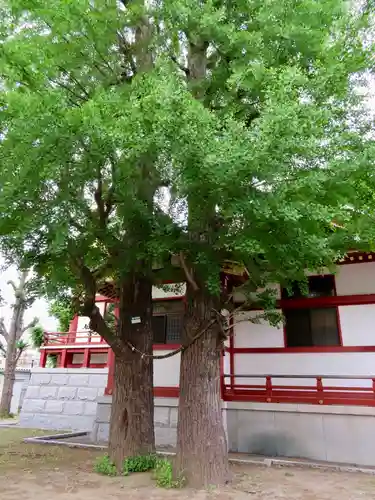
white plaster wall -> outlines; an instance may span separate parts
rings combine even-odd
[[[247,318],[256,318],[262,311],[249,311],[251,312],[241,313],[236,316],[234,328],[234,345],[236,348],[247,347],[253,348],[266,347],[284,347],[284,341],[283,326],[281,325],[275,327],[271,325],[266,321],[262,320],[259,324],[255,324],[249,321],[243,321]]]
[[[236,289],[233,294],[233,299],[235,303],[240,303],[245,301],[245,296],[240,290],[236,291]],[[276,293],[275,295],[277,300],[281,298],[281,294],[280,285],[278,284],[270,284],[267,288],[267,289],[271,289],[275,291]],[[261,292],[265,290],[266,289],[259,289],[259,292]]]
[[[367,305],[343,306],[339,307],[339,313],[341,328],[342,338],[344,346],[375,346],[375,304],[369,304]]]
[[[362,263],[338,266],[340,267],[336,276],[336,289],[337,295],[349,295],[370,294],[375,293],[375,262],[365,262],[367,263]]]
[[[186,285],[183,283],[179,283],[181,284],[176,284],[175,291],[170,290],[166,291],[165,289],[159,288],[154,286],[152,289],[152,298],[155,299],[174,297],[179,297],[185,295],[186,289]]]
[[[254,354],[234,354],[235,375],[305,375],[322,376],[326,375],[333,376],[371,376],[375,377],[375,353],[260,353]],[[371,381],[362,381],[358,379],[347,380],[333,379],[324,382],[325,385],[336,386],[350,386],[371,387]],[[274,379],[272,383],[280,385],[316,385],[316,378],[306,379],[290,378],[292,379]],[[264,378],[256,379],[242,378],[236,377],[236,384],[264,384]]]
[[[88,328],[89,322],[89,318],[84,316],[80,316],[78,317],[77,328],[77,332],[80,332],[83,337],[84,333],[82,332],[89,332],[89,326]],[[105,302],[100,302],[96,303],[96,305],[99,309],[101,314],[103,315],[105,311]],[[96,334],[93,334],[93,338],[96,335],[97,339],[93,339],[94,343],[96,341],[100,341],[100,337]],[[76,341],[79,341],[78,337]]]
[[[154,387],[175,387],[179,385],[180,363],[180,354],[177,354],[172,357],[160,360],[154,359]],[[169,353],[169,351],[156,350],[158,351],[154,351],[154,355],[161,355]]]

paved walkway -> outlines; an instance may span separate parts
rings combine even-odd
[[[0,427],[9,427],[18,426],[19,424],[19,420],[17,419],[0,419]]]

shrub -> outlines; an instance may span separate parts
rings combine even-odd
[[[104,456],[98,458],[95,463],[94,466],[94,471],[100,474],[110,476],[115,476],[117,475],[117,471],[116,467],[112,461],[110,459],[108,455],[104,455]]]
[[[124,475],[134,472],[145,472],[155,469],[156,457],[153,453],[148,455],[131,457],[125,459],[123,465],[123,471]]]
[[[182,476],[174,480],[173,473],[172,462],[166,459],[157,458],[155,463],[154,476],[156,483],[158,487],[170,489],[171,488],[180,488],[184,485],[185,481]]]

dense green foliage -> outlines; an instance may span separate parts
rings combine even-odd
[[[58,328],[60,332],[68,332],[69,330],[70,323],[73,318],[74,314],[74,309],[73,309],[71,300],[67,299],[65,301],[61,300],[54,300],[50,305],[49,310],[49,314],[55,317],[58,321]]]
[[[34,348],[39,348],[43,345],[44,339],[44,332],[43,328],[39,325],[37,325],[31,329],[30,334],[32,344]]]
[[[356,81],[370,66],[370,48],[364,49],[368,12],[347,13],[347,2],[332,0],[318,3],[312,0],[235,3],[209,2],[198,5],[189,1],[156,3],[149,13],[140,1],[126,2],[126,8],[114,1],[49,2],[10,0],[3,2],[1,31],[3,39],[0,62],[2,77],[0,231],[4,244],[21,253],[27,249],[30,262],[36,264],[48,287],[83,287],[82,263],[101,277],[110,271],[125,272],[141,263],[164,259],[170,253],[184,249],[201,282],[218,291],[217,272],[225,255],[245,262],[256,285],[302,276],[302,270],[331,263],[341,251],[362,241],[372,242],[372,143],[366,134],[369,124],[355,88]],[[205,77],[186,86],[184,70],[189,43],[201,44],[206,60]],[[155,54],[146,71],[139,67],[143,46],[124,34],[145,22],[149,29],[147,45]],[[202,234],[199,242],[188,241],[186,229],[198,229]],[[187,199],[192,217],[187,221]]]

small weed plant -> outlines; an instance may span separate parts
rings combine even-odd
[[[174,488],[182,488],[185,482],[182,476],[174,480],[173,469],[171,461],[167,459],[157,458],[154,470],[154,477],[156,481],[157,486],[163,488],[169,489]]]
[[[112,477],[117,475],[117,471],[116,467],[112,461],[110,459],[108,455],[104,455],[104,456],[98,458],[95,463],[94,466],[94,471],[98,473],[103,475],[112,476]]]
[[[122,475],[127,476],[131,473],[154,471],[154,478],[158,487],[169,489],[174,488],[180,488],[184,485],[184,481],[183,477],[175,479],[173,475],[172,462],[164,458],[160,458],[153,454],[148,455],[131,457],[124,459],[122,470]],[[115,465],[110,459],[108,455],[103,456],[98,458],[94,465],[94,471],[100,474],[115,477],[117,474],[117,470]]]

